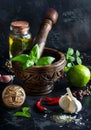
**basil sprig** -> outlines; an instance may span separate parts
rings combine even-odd
[[[64,70],[66,72],[73,66],[77,64],[82,64],[82,56],[81,56],[79,51],[78,50],[74,51],[74,49],[70,48],[68,48],[66,55],[65,53],[66,61],[66,66]]]
[[[31,108],[27,107],[23,107],[22,109],[23,110],[15,113],[14,112],[14,116],[20,117],[24,117],[29,118],[31,117],[31,114],[27,111]]]
[[[23,70],[24,70],[31,66],[37,65],[38,66],[42,66],[51,64],[55,59],[54,57],[50,56],[43,57],[39,58],[40,56],[40,50],[38,44],[36,44],[32,49],[29,54],[30,55],[26,54],[21,54],[16,56],[11,59],[11,61],[13,61],[20,62],[23,66]]]

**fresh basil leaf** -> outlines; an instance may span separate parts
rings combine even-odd
[[[28,107],[23,107],[22,110],[24,112],[28,111],[30,108]]]
[[[41,57],[36,64],[38,66],[43,66],[41,65],[45,66],[43,65],[48,65],[52,63],[55,59],[54,57],[48,56],[46,57]]]
[[[32,115],[28,112],[25,112],[23,113],[24,117],[30,118],[31,116]]]
[[[33,50],[31,50],[29,55],[32,60],[34,60],[35,64],[39,58],[40,54],[40,52],[38,44],[37,44],[31,49]]]
[[[66,54],[66,60],[68,60],[70,56],[69,54]]]
[[[65,67],[64,70],[65,74],[66,73],[69,71],[70,67]]]
[[[69,56],[69,61],[74,62],[75,60],[76,59],[72,56]]]
[[[66,67],[64,68],[64,72],[68,72],[69,69],[73,66],[72,63],[67,63]]]
[[[16,56],[12,58],[11,57],[11,61],[16,61],[22,63],[28,62],[26,61],[30,58],[29,55],[25,54],[21,54]]]
[[[82,64],[82,61],[80,57],[77,57],[76,60],[78,64]]]
[[[34,65],[34,61],[32,60],[27,60],[23,65],[23,70],[27,69],[29,67]]]
[[[73,64],[69,63],[68,62],[67,67],[72,67],[72,65]]]
[[[13,114],[16,116],[22,116],[23,114],[23,112],[17,112]]]
[[[74,50],[72,48],[68,48],[67,54],[72,55],[74,54]]]
[[[27,118],[31,117],[31,114],[27,112],[16,112],[14,115],[16,116],[27,117]]]
[[[79,57],[80,55],[80,53],[77,49],[76,51],[76,57]]]

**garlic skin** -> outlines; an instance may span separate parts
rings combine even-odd
[[[82,105],[80,101],[79,101],[75,98],[74,98],[77,109],[76,112],[78,112],[82,109]]]
[[[0,75],[0,82],[4,83],[8,83],[13,80],[14,76],[10,75]]]
[[[63,95],[59,100],[59,106],[63,109],[65,113],[74,113],[78,112],[82,109],[82,105],[81,102],[76,99],[72,94],[69,88],[67,88],[67,94]]]

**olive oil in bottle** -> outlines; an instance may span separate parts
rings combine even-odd
[[[11,58],[18,54],[18,52],[19,52],[26,49],[30,46],[31,46],[32,39],[31,34],[29,31],[30,27],[29,29],[29,23],[25,21],[13,21],[15,22],[11,22],[10,28],[9,43],[9,52],[10,58]]]

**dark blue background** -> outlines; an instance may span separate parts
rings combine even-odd
[[[8,40],[7,40],[9,32],[9,26],[11,21],[18,20],[25,20],[29,22],[30,24],[30,30],[32,34],[32,37],[36,36],[37,33],[39,29],[40,25],[42,21],[43,16],[45,12],[48,8],[53,8],[57,10],[59,14],[59,18],[57,24],[55,25],[54,26],[51,32],[49,33],[46,46],[49,47],[55,48],[62,51],[66,51],[68,47],[72,47],[72,48],[81,50],[82,51],[90,51],[91,47],[91,1],[89,0],[0,0],[0,51],[2,50],[4,55],[5,50],[8,54],[8,48],[7,50],[8,44]],[[5,47],[6,45],[6,49]]]
[[[49,34],[48,37],[46,45],[48,47],[54,48],[64,52],[70,47],[77,49],[83,52],[90,52],[91,48],[91,0],[0,0],[0,68],[1,66],[1,62],[3,59],[8,57],[8,40],[10,23],[13,21],[18,20],[25,20],[29,22],[30,24],[30,30],[32,34],[33,39],[34,38],[38,32],[40,26],[42,21],[43,16],[45,12],[48,8],[53,8],[57,10],[59,14],[59,18],[57,22],[53,27],[53,28]],[[73,130],[84,130],[82,129],[90,130],[91,128],[91,96],[84,98],[83,108],[81,112],[78,115],[79,120],[82,116],[82,119],[76,123],[75,122],[68,124],[61,124],[61,125],[57,123],[52,121],[49,117],[45,118],[44,114],[40,113],[36,110],[35,109],[35,102],[40,98],[38,97],[27,96],[27,97],[26,101],[24,105],[31,107],[31,110],[32,118],[29,119],[19,118],[18,119],[13,116],[14,112],[21,109],[14,110],[8,109],[2,105],[0,101],[0,130],[11,130],[9,129],[18,130],[31,130],[49,130],[52,128],[53,130],[57,129],[58,130],[66,130],[64,129]],[[48,96],[57,96],[62,94],[67,86],[67,83],[63,80],[60,81],[62,82],[58,82],[55,86],[54,91]],[[91,61],[91,57],[85,54],[86,58],[86,64]],[[53,111],[53,112],[57,112],[61,108],[57,107],[51,107]],[[5,85],[0,84],[0,99],[1,101],[1,89],[4,89]],[[14,83],[18,84],[16,81]],[[3,68],[1,68],[0,73],[2,69]]]

